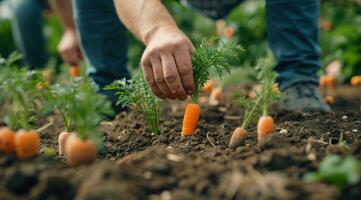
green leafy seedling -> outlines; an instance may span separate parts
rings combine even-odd
[[[271,64],[270,59],[263,59],[265,60],[260,60],[258,65],[257,65],[256,69],[260,70],[259,71],[257,78],[261,84],[262,85],[262,89],[257,93],[257,97],[260,98],[260,102],[262,107],[262,115],[264,116],[268,116],[269,106],[273,103],[280,99],[281,95],[275,82],[277,76],[276,72],[273,71],[273,68]]]
[[[312,172],[308,173],[304,176],[304,180],[308,182],[324,181],[333,185],[340,189],[342,189],[348,185],[352,185],[357,183],[360,181],[361,167],[361,161],[350,155],[345,157],[342,157],[338,155],[327,155],[322,161],[317,172]]]
[[[32,129],[32,123],[36,120],[36,115],[39,111],[39,105],[41,105],[42,96],[39,92],[37,88],[38,84],[44,81],[41,73],[34,71],[29,71],[24,68],[19,68],[12,66],[8,66],[1,69],[0,82],[0,90],[2,94],[4,94],[3,98],[5,106],[6,116],[5,120],[7,124],[10,128],[17,129],[21,128],[26,129]]]
[[[229,73],[231,69],[231,65],[229,61],[236,58],[237,59],[240,53],[244,51],[242,47],[236,43],[228,42],[221,42],[216,46],[209,46],[216,38],[212,38],[208,40],[203,40],[197,48],[193,51],[192,56],[193,73],[194,79],[195,90],[192,96],[192,103],[198,103],[199,93],[206,83],[210,78],[213,71],[221,78],[225,73]]]
[[[148,127],[152,133],[153,136],[159,134],[160,130],[159,126],[160,122],[159,117],[160,119],[159,111],[161,100],[153,95],[153,94],[142,77],[138,76],[129,81],[125,79],[116,81],[112,84],[105,87],[106,90],[113,90],[117,92],[115,93],[118,97],[118,105],[125,107],[130,105],[134,105],[137,111],[143,113]]]

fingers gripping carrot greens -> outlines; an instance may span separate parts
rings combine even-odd
[[[104,89],[109,90],[115,90],[118,97],[118,104],[119,104],[125,107],[129,105],[135,105],[136,110],[144,114],[145,119],[148,127],[152,133],[152,135],[156,135],[160,133],[159,124],[159,111],[161,100],[153,95],[153,94],[142,77],[138,76],[129,81],[125,79],[116,81]]]
[[[204,40],[200,43],[199,47],[194,50],[192,56],[193,73],[195,89],[194,93],[191,97],[192,103],[188,104],[186,108],[183,120],[182,132],[182,136],[189,136],[194,134],[200,115],[200,107],[198,103],[199,98],[199,94],[202,90],[202,89],[210,78],[212,70],[220,77],[226,73],[230,73],[231,66],[229,60],[233,58],[237,58],[239,54],[243,49],[240,45],[233,43],[226,43],[222,42],[217,46],[212,46],[208,45],[215,39],[213,37],[209,40]]]

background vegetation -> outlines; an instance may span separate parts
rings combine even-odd
[[[343,66],[342,71],[341,80],[346,81],[353,75],[361,73],[361,6],[354,0],[321,0],[321,17],[320,21],[321,33],[321,45],[323,52],[322,58],[324,67],[333,60],[340,60]],[[236,30],[231,40],[242,44],[246,50],[246,54],[242,54],[238,66],[247,67],[254,66],[258,58],[265,56],[268,52],[266,33],[264,0],[248,0],[236,7],[229,16],[225,20],[227,26]],[[174,16],[177,22],[182,29],[196,43],[197,41],[195,35],[207,37],[216,34],[216,27],[214,22],[208,18],[190,10],[180,5],[178,1],[172,0],[165,0],[166,5]],[[59,59],[56,51],[56,47],[61,35],[61,29],[57,17],[52,15],[46,14],[44,18],[44,30],[48,40],[48,47],[49,51],[54,58]],[[16,49],[13,42],[11,34],[11,25],[8,20],[0,19],[0,54],[6,56]],[[129,56],[129,66],[132,68],[137,68],[143,48],[143,46],[129,34],[130,43]]]

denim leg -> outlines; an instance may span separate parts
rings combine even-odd
[[[112,0],[73,0],[74,17],[78,30],[81,46],[87,65],[88,65],[87,72],[90,77],[96,84],[99,88],[100,92],[108,96],[114,100],[113,92],[105,91],[103,90],[104,86],[111,84],[114,80],[131,77],[126,67],[127,61],[127,54],[128,44],[125,27],[121,23],[118,17]]]
[[[43,67],[47,64],[48,59],[48,55],[46,51],[45,43],[45,39],[43,31],[43,18],[42,20],[43,6],[39,0],[10,0],[11,6],[13,10],[13,15],[11,20],[12,24],[12,29],[13,35],[17,48],[23,55],[25,64],[29,66],[30,68]]]
[[[316,74],[320,67],[320,57],[319,34],[318,26],[319,10],[319,0],[266,0],[268,41],[273,52],[278,61],[278,63],[275,69],[279,74],[278,81],[280,85],[280,89],[284,89],[291,85],[301,82],[308,82],[316,84],[318,80]]]

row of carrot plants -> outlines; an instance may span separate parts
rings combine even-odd
[[[51,85],[48,76],[38,71],[28,71],[23,68],[15,67],[15,63],[21,57],[15,53],[7,59],[0,60],[0,98],[6,126],[0,130],[0,151],[9,154],[15,153],[18,158],[22,159],[34,156],[39,152],[41,134],[50,124],[35,130],[36,122],[47,114],[57,112],[63,119],[65,130],[58,136],[59,153],[64,155],[69,165],[74,166],[91,163],[96,159],[98,146],[101,142],[97,129],[101,121],[112,113],[111,105],[104,96],[98,94],[97,89],[89,79],[77,77],[81,74],[77,66],[70,67],[71,80]],[[222,87],[216,87],[209,81],[214,74],[220,78],[230,72],[231,68],[230,60],[237,59],[243,50],[240,45],[230,42],[216,42],[212,39],[205,40],[193,51],[192,58],[195,91],[185,109],[181,135],[185,137],[194,135],[201,115],[201,109],[199,98],[201,92],[211,92],[209,104],[218,105],[222,92]],[[230,140],[229,147],[234,148],[244,144],[248,133],[247,129],[258,120],[257,127],[258,140],[261,144],[268,135],[274,132],[275,122],[269,114],[269,106],[280,98],[281,94],[275,82],[276,76],[269,61],[265,60],[259,63],[258,81],[262,86],[254,98],[247,98],[239,94],[236,99],[243,109],[244,116],[242,124],[234,130]],[[160,133],[160,116],[159,111],[162,101],[153,95],[151,91],[147,86],[142,76],[137,76],[131,80],[118,80],[103,89],[114,91],[118,98],[118,104],[125,107],[133,108],[144,115],[147,126],[153,136]]]
[[[59,146],[59,153],[64,155],[69,165],[74,166],[90,163],[94,161],[97,155],[97,146],[101,143],[99,134],[96,134],[98,126],[103,119],[112,113],[111,105],[104,96],[98,94],[96,87],[88,80],[84,78],[76,77],[79,73],[74,73],[73,68],[70,72],[74,77],[69,81],[51,85],[46,75],[39,71],[29,71],[25,68],[16,67],[15,62],[21,57],[14,52],[10,57],[0,64],[0,73],[1,109],[5,118],[6,127],[0,128],[0,149],[3,153],[11,155],[15,154],[18,159],[26,159],[39,154],[41,134],[54,123],[52,121],[42,127],[35,129],[37,122],[52,113],[59,113],[63,120],[65,129],[59,136],[58,140]]]
[[[95,160],[97,153],[97,144],[101,143],[97,131],[97,127],[106,116],[112,114],[111,106],[104,96],[98,94],[96,88],[87,78],[79,78],[79,67],[73,66],[70,70],[70,74],[73,78],[69,81],[56,84],[50,84],[48,78],[43,73],[35,71],[28,71],[24,68],[15,67],[15,62],[20,58],[18,54],[13,54],[1,65],[0,81],[1,99],[7,127],[0,129],[0,150],[7,154],[15,153],[18,159],[22,159],[32,157],[38,154],[40,146],[40,135],[49,125],[36,129],[36,121],[51,113],[57,112],[63,119],[65,130],[59,134],[58,140],[59,154],[64,155],[69,165],[74,166],[91,163]],[[214,40],[204,40],[194,52],[192,57],[195,91],[191,98],[191,102],[187,104],[184,115],[181,135],[185,137],[194,135],[201,113],[199,98],[201,92],[207,90],[211,76],[215,73],[219,78],[230,72],[231,67],[229,60],[236,58],[243,50],[241,46],[234,43],[220,43],[216,46]],[[275,99],[274,86],[275,75],[270,67],[263,67],[260,74],[260,80],[262,80],[263,88],[254,100],[250,100],[241,96],[237,99],[244,108],[244,121],[241,127],[236,129],[231,139],[230,147],[234,148],[242,143],[247,133],[246,129],[258,115],[261,107],[263,112],[258,125],[259,139],[263,140],[264,136],[272,132],[274,127],[273,120],[268,114],[268,105]],[[131,107],[144,114],[146,123],[153,136],[160,133],[160,117],[159,112],[161,100],[154,96],[141,76],[137,76],[131,80],[118,80],[103,89],[115,91],[118,98],[118,104],[127,107]],[[221,93],[220,87],[212,90],[211,98],[213,102],[217,102]]]

